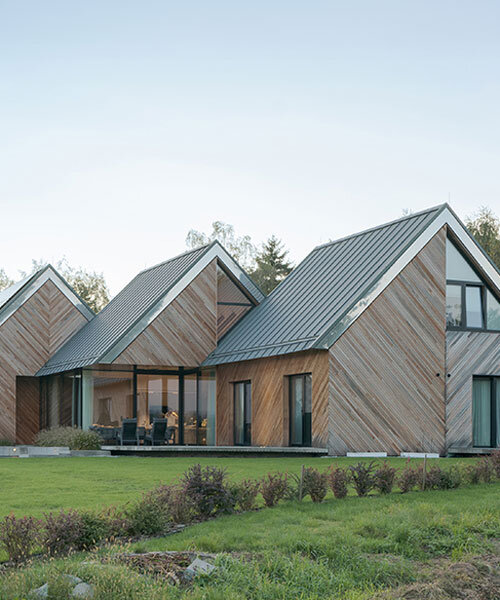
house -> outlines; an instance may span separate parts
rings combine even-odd
[[[269,296],[265,296],[218,242],[193,250],[140,273],[95,317],[51,266],[0,294],[0,437],[30,443],[39,429],[62,424],[113,430],[126,418],[136,418],[140,427],[147,428],[155,417],[167,418],[167,442],[176,445],[205,445],[300,446],[326,448],[332,454],[361,451],[384,451],[391,455],[406,451],[440,452],[497,447],[500,441],[500,273],[448,205],[442,205],[315,248]]]

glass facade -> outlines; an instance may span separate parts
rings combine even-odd
[[[188,372],[181,370],[169,371],[156,368],[119,369],[104,366],[84,369],[69,373],[44,377],[41,381],[42,390],[41,399],[42,428],[64,425],[95,429],[108,442],[115,439],[124,419],[136,418],[139,434],[143,436],[151,427],[154,419],[167,419],[165,444],[216,445],[216,382],[214,370],[195,370]]]
[[[252,419],[251,396],[251,385],[250,381],[245,381],[241,382],[237,382],[233,384],[234,404],[234,445],[251,445],[251,425]]]
[[[500,378],[496,377],[474,377],[473,382],[473,445],[477,447],[498,447],[500,444]]]

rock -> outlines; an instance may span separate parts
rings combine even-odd
[[[37,599],[39,598],[44,599],[48,598],[49,589],[48,587],[48,583],[44,584],[38,588],[31,590],[29,594],[29,598]]]
[[[79,577],[69,574],[65,574],[61,577],[63,577],[63,579],[72,584],[75,585],[82,583],[82,579],[79,578]]]
[[[213,572],[216,568],[215,566],[199,558],[195,558],[187,568],[184,572],[184,577],[189,580],[200,574],[209,574]]]
[[[71,598],[77,598],[88,599],[93,598],[94,594],[94,588],[92,585],[82,582],[76,585],[71,594]]]

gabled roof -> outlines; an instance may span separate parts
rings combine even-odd
[[[492,285],[500,290],[500,276],[497,269],[467,231],[448,205],[444,204],[356,234],[316,247],[266,299],[241,319],[219,342],[218,346],[203,363],[207,366],[285,354],[312,349],[328,349],[442,227],[447,224],[449,232],[456,236],[464,251],[480,266]]]
[[[260,290],[217,241],[208,245],[185,253],[141,272],[99,313],[62,346],[37,374],[46,375],[92,365],[112,363],[121,353],[200,272],[215,258],[219,263],[234,280],[238,281],[241,289],[254,304],[260,302],[264,296]]]
[[[56,286],[88,320],[94,318],[94,313],[83,300],[76,293],[61,275],[49,264],[35,273],[19,281],[0,292],[0,326],[15,312],[41,287],[49,280],[53,282]]]

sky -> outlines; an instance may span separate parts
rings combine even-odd
[[[237,235],[250,235],[256,245],[277,234],[297,263],[316,245],[400,217],[404,208],[415,212],[448,201],[462,219],[486,205],[500,215],[500,1],[431,0],[224,1],[0,0],[0,266],[15,280],[36,258],[56,262],[65,256],[69,264],[103,273],[114,295],[140,270],[184,251],[186,234],[191,229],[208,232],[216,219],[234,225]]]

